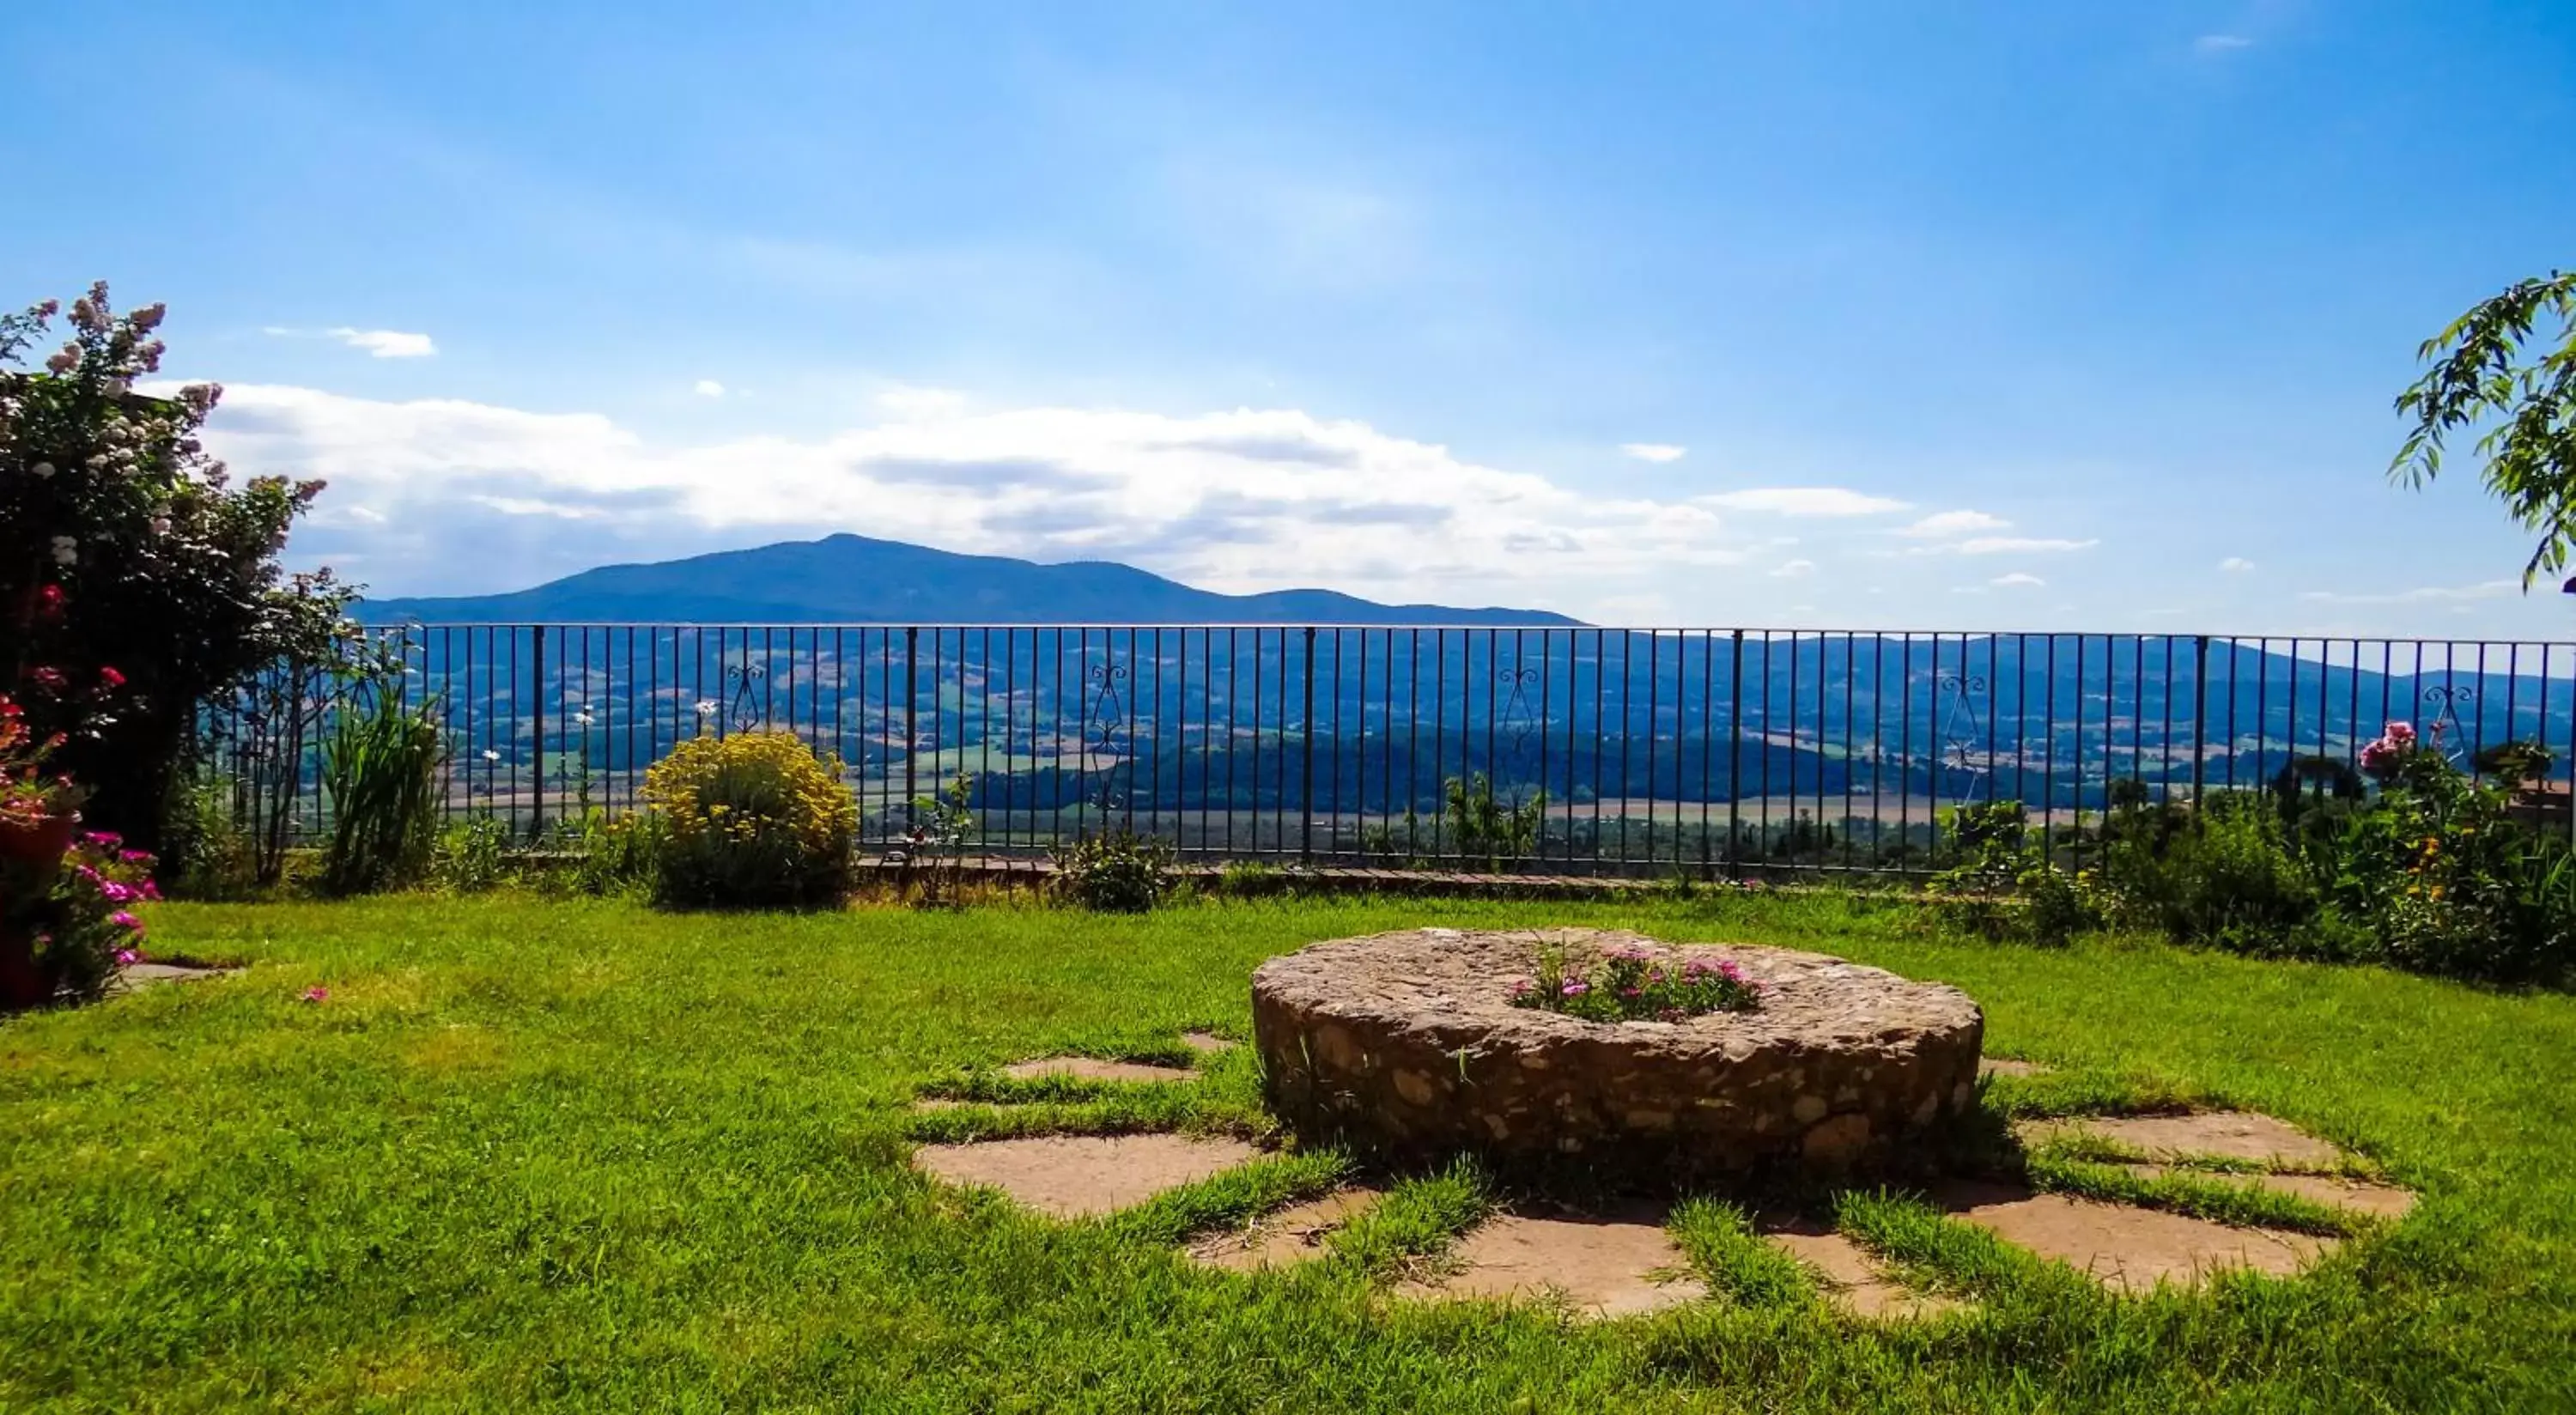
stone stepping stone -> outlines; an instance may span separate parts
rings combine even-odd
[[[1189,1069],[1150,1064],[1073,1056],[1061,1056],[1035,1059],[1011,1064],[1002,1068],[1003,1074],[1018,1079],[1064,1076],[1087,1080],[1121,1082],[1174,1082],[1194,1080],[1196,1073]]]
[[[1202,1055],[1211,1055],[1233,1050],[1239,1045],[1236,1041],[1204,1031],[1194,1030],[1182,1033],[1179,1041],[1187,1048]]]
[[[2334,1145],[2269,1116],[2245,1112],[2221,1111],[2171,1115],[2084,1117],[2031,1122],[2017,1128],[2027,1143],[2038,1143],[2068,1132],[2090,1133],[2158,1157],[2202,1156],[2330,1170],[2341,1164],[2344,1153]]]
[[[1636,1315],[1704,1298],[1708,1289],[1690,1273],[1687,1259],[1664,1230],[1662,1210],[1641,1207],[1596,1217],[1495,1216],[1465,1236],[1452,1251],[1456,1269],[1434,1282],[1404,1284],[1398,1295],[1429,1300],[1480,1298],[1532,1301],[1560,1299],[1586,1317],[1611,1318]]]
[[[1862,1318],[1877,1320],[1924,1319],[1963,1309],[1967,1305],[1949,1296],[1921,1292],[1905,1286],[1872,1254],[1829,1226],[1802,1218],[1767,1220],[1760,1227],[1765,1241],[1803,1263],[1817,1277],[1829,1301]]]
[[[167,963],[139,962],[121,968],[119,975],[127,989],[188,982],[227,976],[240,970],[234,968],[193,966]]]
[[[2304,1234],[2232,1227],[2175,1213],[2035,1192],[2013,1185],[1980,1182],[1955,1184],[1940,1195],[1951,1215],[2043,1257],[2061,1260],[2118,1290],[2142,1293],[2163,1280],[2193,1286],[2221,1268],[2249,1268],[2278,1277],[2295,1273],[2333,1246],[2333,1241]]]
[[[914,1167],[947,1183],[998,1189],[1026,1207],[1057,1218],[1093,1217],[1139,1204],[1167,1190],[1202,1180],[1253,1159],[1260,1152],[1238,1140],[1163,1134],[1136,1134],[1113,1136],[1046,1136],[918,1147]]]
[[[2032,1062],[2009,1058],[1981,1057],[1978,1067],[1979,1075],[2031,1076],[2049,1072],[2051,1068]]]
[[[2418,1195],[2405,1188],[2331,1175],[2276,1173],[2253,1175],[2187,1171],[2195,1178],[2222,1183],[2235,1183],[2287,1193],[2330,1207],[2377,1218],[2394,1219],[2406,1215],[2418,1201]],[[2150,1179],[2171,1172],[2165,1165],[2141,1164],[2120,1166]]]
[[[1293,1264],[1323,1256],[1325,1239],[1385,1198],[1382,1189],[1354,1185],[1267,1215],[1245,1229],[1212,1236],[1191,1245],[1188,1256],[1204,1265],[1244,1272]]]

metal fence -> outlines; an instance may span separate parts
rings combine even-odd
[[[2474,772],[2505,742],[2535,742],[2551,754],[2544,778],[2518,783],[2533,808],[2564,818],[2576,756],[2576,643],[2113,634],[1387,626],[789,625],[409,625],[381,631],[407,667],[402,692],[437,704],[451,738],[443,791],[451,815],[489,814],[530,840],[635,804],[645,768],[685,738],[763,728],[788,729],[842,761],[871,848],[899,846],[923,796],[965,774],[981,852],[1036,853],[1105,827],[1161,836],[1192,857],[1485,867],[1501,853],[1548,872],[1713,873],[1737,868],[1914,869],[1938,856],[1947,808],[2017,798],[2041,821],[2070,822],[2126,789],[2157,798],[2225,789],[2353,790],[2359,750],[2391,719],[2414,720],[2440,751]],[[299,831],[325,823],[313,730],[281,741],[275,723],[233,705],[209,719],[219,762],[287,783]]]

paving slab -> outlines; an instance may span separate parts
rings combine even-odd
[[[1639,1206],[1598,1216],[1541,1217],[1498,1215],[1464,1236],[1453,1251],[1456,1269],[1435,1282],[1407,1284],[1401,1294],[1429,1300],[1480,1298],[1538,1301],[1560,1298],[1585,1316],[1606,1318],[1636,1315],[1706,1297],[1707,1289],[1689,1270],[1687,1259],[1666,1233],[1662,1208]]]
[[[1028,1207],[1054,1217],[1075,1218],[1105,1214],[1139,1204],[1167,1190],[1202,1180],[1253,1159],[1260,1152],[1239,1140],[1159,1134],[1111,1136],[1041,1136],[959,1144],[924,1145],[915,1150],[914,1166],[946,1182],[995,1188]]]

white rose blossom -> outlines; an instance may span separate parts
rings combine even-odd
[[[77,542],[73,536],[58,535],[51,538],[51,548],[53,560],[57,565],[68,566],[76,564],[78,559]]]

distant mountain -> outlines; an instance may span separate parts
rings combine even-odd
[[[1575,625],[1580,621],[1546,611],[1383,604],[1332,591],[1303,589],[1234,596],[1198,589],[1118,563],[1080,562],[1048,565],[1002,557],[969,555],[838,533],[817,541],[789,542],[658,563],[604,566],[518,592],[474,597],[391,599],[363,603],[360,618],[375,623],[1079,624],[1084,623],[1242,624]]]

